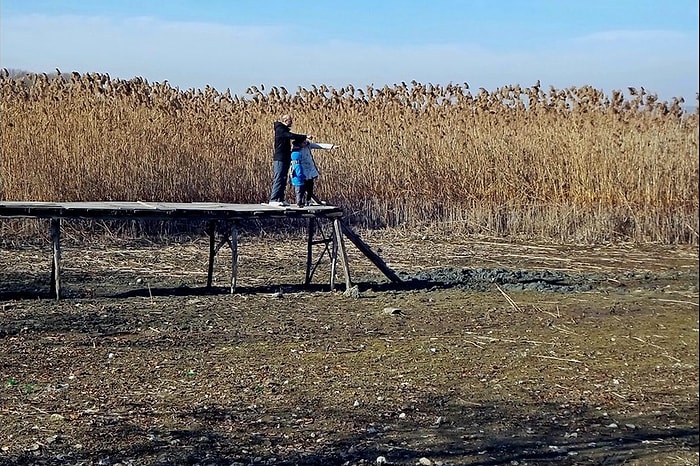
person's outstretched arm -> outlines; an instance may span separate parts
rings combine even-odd
[[[322,143],[310,142],[308,146],[311,149],[323,149],[327,150],[337,148],[338,146],[333,144],[327,143]]]
[[[301,141],[306,140],[309,136],[307,135],[294,133],[288,130],[289,131],[285,131],[282,135],[286,138],[292,140],[296,140]]]

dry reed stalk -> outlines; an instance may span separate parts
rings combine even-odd
[[[347,209],[350,217],[361,226],[405,226],[448,225],[463,232],[550,238],[559,241],[647,241],[698,244],[698,113],[683,114],[680,100],[662,102],[644,90],[633,89],[629,100],[620,91],[608,96],[589,86],[565,89],[511,86],[471,93],[467,84],[443,86],[414,82],[376,88],[314,86],[291,93],[283,88],[251,87],[243,98],[213,89],[182,91],[165,83],[149,83],[140,78],[121,80],[96,73],[64,75],[29,75],[17,78],[0,76],[3,145],[0,161],[0,200],[131,200],[257,202],[267,198],[271,175],[271,124],[281,113],[294,113],[296,131],[314,134],[318,141],[338,143],[341,148],[316,155],[321,171],[317,191],[320,196]]]

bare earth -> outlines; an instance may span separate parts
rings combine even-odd
[[[354,288],[346,290],[341,267],[337,272],[336,291],[329,291],[329,260],[321,260],[310,288],[304,289],[305,244],[302,238],[241,237],[238,288],[229,294],[230,250],[222,249],[215,262],[215,289],[205,290],[208,246],[206,239],[162,244],[116,239],[88,242],[64,238],[62,276],[65,299],[57,301],[49,295],[50,247],[5,241],[0,249],[0,465],[416,465],[518,465],[555,464],[698,465],[698,247],[634,246],[597,247],[513,244],[485,238],[454,238],[417,234],[362,232],[361,236],[406,282],[392,285],[351,243],[347,245]]]

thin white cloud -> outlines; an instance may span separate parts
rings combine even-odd
[[[574,43],[588,44],[592,43],[611,44],[613,45],[623,43],[643,43],[647,44],[655,42],[661,43],[669,41],[673,42],[686,41],[690,38],[681,33],[675,31],[655,30],[612,30],[610,31],[603,31],[575,38],[570,41]]]
[[[298,87],[325,84],[337,87],[352,84],[356,87],[389,85],[414,80],[439,84],[468,82],[473,89],[482,86],[489,89],[511,84],[531,85],[538,81],[558,87],[590,85],[607,91],[642,85],[665,99],[684,95],[687,101],[694,101],[698,79],[698,40],[674,32],[658,31],[609,31],[554,43],[541,44],[537,49],[520,50],[515,42],[511,53],[496,52],[480,44],[458,44],[394,47],[331,41],[302,44],[294,42],[294,28],[234,26],[199,22],[170,22],[146,17],[119,19],[96,17],[31,15],[4,18],[0,35],[0,59],[3,67],[47,72],[59,67],[62,71],[103,72],[119,78],[144,77],[151,82],[168,80],[172,85],[182,88],[212,86],[222,91],[227,88],[240,95],[251,85],[284,86],[293,92]]]
[[[60,16],[56,17],[32,15],[4,20],[2,31],[2,53],[0,57],[4,66],[35,71],[50,71],[57,67],[63,71],[87,71],[109,72],[117,76],[126,78],[153,74],[161,79],[180,81],[189,86],[187,75],[198,67],[207,68],[213,77],[222,69],[232,66],[240,66],[240,61],[228,63],[231,59],[247,60],[255,56],[254,45],[280,35],[274,28],[232,27],[214,24],[175,22],[165,22],[150,18],[131,18],[123,20],[115,20],[99,17]],[[191,82],[192,86],[202,86],[207,83]]]

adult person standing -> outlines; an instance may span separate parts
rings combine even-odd
[[[290,204],[285,201],[285,192],[288,180],[288,175],[291,163],[291,158],[292,140],[302,141],[307,139],[307,135],[291,133],[291,128],[293,124],[293,119],[291,115],[285,114],[279,120],[274,123],[274,143],[273,166],[273,178],[269,204],[276,206],[287,206]]]

